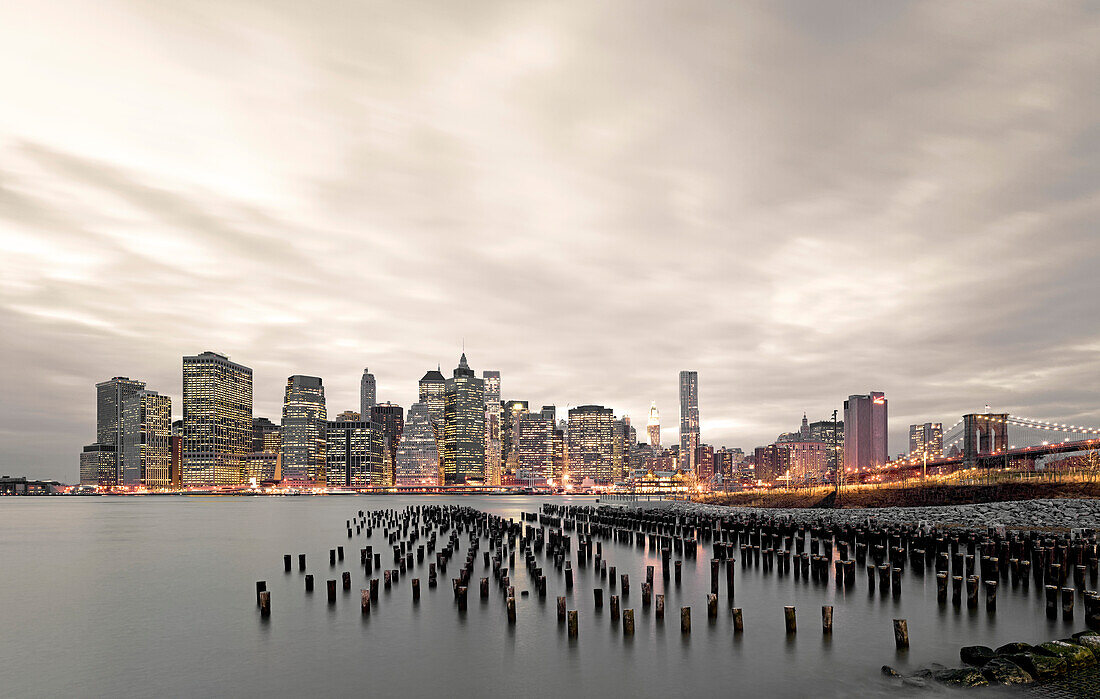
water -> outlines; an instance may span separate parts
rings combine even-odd
[[[557,621],[555,597],[565,593],[563,578],[546,562],[547,598],[539,600],[519,555],[512,578],[517,590],[518,624],[509,627],[501,590],[493,583],[489,602],[482,602],[473,583],[465,617],[456,610],[449,580],[465,559],[466,541],[434,589],[427,588],[427,559],[414,575],[422,579],[422,600],[413,606],[408,574],[362,618],[358,590],[366,586],[357,549],[371,543],[387,565],[388,548],[379,531],[347,540],[345,522],[357,512],[421,503],[466,505],[516,519],[547,501],[589,504],[592,499],[494,496],[421,497],[366,496],[315,498],[0,498],[0,696],[288,696],[369,693],[381,696],[662,696],[736,694],[748,696],[875,696],[898,690],[878,673],[882,664],[913,670],[933,662],[957,666],[959,646],[1056,639],[1082,628],[1080,604],[1077,624],[1048,620],[1035,585],[1026,597],[1003,582],[996,615],[975,611],[938,606],[934,576],[906,573],[900,601],[867,592],[864,573],[849,591],[813,583],[737,565],[736,604],[744,609],[744,636],[734,638],[723,576],[719,620],[708,623],[705,604],[709,585],[709,546],[695,559],[685,559],[682,586],[663,589],[659,555],[603,540],[605,558],[631,577],[632,594],[622,605],[636,610],[636,636],[627,639],[610,619],[609,591],[601,614],[593,609],[592,583],[600,579],[592,566],[578,568],[568,608],[580,610],[579,639],[570,639]],[[646,565],[656,565],[655,594],[666,593],[666,619],[660,624],[640,600]],[[894,649],[891,619],[908,618],[912,648],[900,656]],[[339,590],[337,606],[327,606],[324,580],[352,572],[352,591]],[[273,601],[270,620],[261,620],[255,602],[256,580],[266,580]],[[797,605],[799,632],[791,639],[784,632],[782,606]],[[296,560],[303,551],[317,590],[307,597]],[[833,637],[822,638],[820,605],[835,605]],[[680,635],[679,606],[692,605],[693,633]],[[330,569],[327,551],[343,544],[346,560]],[[473,578],[491,576],[478,557]],[[284,553],[294,554],[292,573],[283,572]]]

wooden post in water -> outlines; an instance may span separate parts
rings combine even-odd
[[[516,601],[513,595],[507,599],[507,614],[508,620],[510,624],[516,624]]]
[[[793,606],[784,606],[784,616],[786,633],[791,634],[796,633],[797,628],[796,621],[796,608]]]
[[[256,581],[256,587],[257,605],[260,606],[260,595],[262,592],[267,590],[266,581]]]
[[[691,630],[691,606],[681,607],[681,632],[685,634],[690,634]]]
[[[945,604],[947,601],[948,575],[946,571],[936,573],[937,593],[937,601],[941,604]]]
[[[602,609],[603,605],[603,589],[598,587],[593,589],[594,597],[594,603],[595,609]]]
[[[619,598],[617,595],[610,595],[610,604],[611,618],[613,622],[617,622],[619,617],[619,611],[620,607]]]
[[[893,619],[893,625],[895,641],[897,651],[909,649],[909,636],[906,619]]]
[[[678,587],[681,583],[682,561],[680,560],[676,560],[674,565],[675,571],[675,583]]]
[[[710,593],[707,597],[707,605],[708,619],[713,620],[717,620],[718,610],[718,595],[715,593]]]
[[[330,605],[334,605],[336,601],[336,585],[337,581],[334,579],[327,580],[327,584],[328,602]]]
[[[259,603],[261,615],[263,617],[270,617],[270,592],[266,590],[259,592]]]
[[[629,574],[621,574],[621,595],[624,599],[629,596]]]
[[[480,599],[487,599],[489,596],[489,577],[484,577],[480,579]]]
[[[578,610],[568,610],[568,636],[572,638],[578,637]]]
[[[1075,593],[1073,588],[1069,587],[1063,587],[1061,590],[1061,595],[1063,619],[1068,621],[1072,621],[1074,617],[1074,611]]]
[[[361,613],[365,616],[370,614],[370,604],[371,600],[369,587],[368,589],[361,589]]]
[[[378,578],[371,578],[370,583],[370,593],[372,601],[378,601],[378,589],[379,583]]]
[[[626,609],[623,614],[623,630],[624,636],[632,636],[634,633],[634,609]]]
[[[286,573],[291,571],[291,554],[285,554],[283,558],[284,558],[284,567]]]
[[[967,588],[967,607],[973,609],[978,607],[978,599],[979,579],[977,575],[972,575],[967,578],[966,584]]]
[[[742,608],[733,608],[732,611],[734,630],[735,634],[739,634],[743,632],[743,617]]]
[[[986,595],[986,608],[988,612],[992,612],[996,611],[998,580],[984,580]]]
[[[344,590],[351,590],[351,581],[350,572],[346,571],[342,573],[342,585]]]
[[[557,614],[558,622],[561,623],[566,621],[566,597],[562,596],[557,596]]]
[[[412,588],[412,598],[414,602],[419,601],[420,597],[420,582],[419,578],[413,578],[411,582]]]
[[[655,620],[663,620],[665,615],[665,594],[656,594]]]
[[[461,611],[465,611],[467,608],[467,598],[468,588],[465,586],[460,586],[458,589],[458,609]]]
[[[831,634],[833,623],[833,606],[822,606],[822,624],[823,634]]]
[[[299,571],[305,571],[306,567],[306,559],[305,554],[298,554]]]
[[[314,576],[311,574],[307,574],[305,577],[305,592],[312,592],[314,589]]]

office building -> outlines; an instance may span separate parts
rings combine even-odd
[[[928,460],[943,458],[943,430],[942,423],[930,423],[909,425],[909,457],[914,458],[922,458],[926,456]]]
[[[567,433],[570,482],[580,485],[587,478],[598,484],[610,484],[614,477],[614,415],[612,409],[596,405],[586,405],[568,409],[568,428]]]
[[[371,413],[371,409],[376,403],[376,383],[374,375],[370,373],[368,368],[365,368],[361,377],[360,394],[360,416],[369,416]]]
[[[441,471],[439,453],[428,405],[422,402],[416,402],[409,408],[396,453],[395,477],[397,485],[404,486],[420,485],[429,486],[439,486]]]
[[[888,456],[888,424],[887,401],[882,392],[872,392],[866,395],[851,395],[844,403],[844,473],[857,472],[886,464]]]
[[[266,417],[254,417],[252,423],[252,438],[251,449],[253,453],[263,452],[278,453],[280,445],[280,430],[279,426]]]
[[[690,473],[695,471],[694,457],[696,448],[700,445],[700,422],[698,398],[698,373],[694,371],[681,371],[679,375],[680,425],[680,453],[682,457],[679,470]]]
[[[810,441],[821,442],[827,446],[827,456],[826,471],[835,473],[839,464],[843,465],[844,433],[844,421],[821,420],[810,423]]]
[[[156,391],[142,390],[128,396],[123,402],[122,418],[123,434],[123,473],[122,484],[129,487],[166,488],[171,485],[170,470],[172,457],[171,448],[171,397],[159,395]]]
[[[96,444],[111,447],[111,449],[95,449],[89,453],[97,454],[96,461],[112,458],[113,462],[97,479],[97,485],[108,487],[122,484],[125,453],[122,429],[123,406],[126,399],[145,389],[145,383],[125,377],[113,377],[112,379],[96,384],[97,394],[97,425]],[[113,453],[113,457],[105,456]]]
[[[84,446],[80,458],[80,485],[108,488],[117,484],[116,449],[114,445],[97,443]]]
[[[649,410],[647,428],[648,444],[659,451],[661,442],[660,431],[660,413],[654,401]]]
[[[501,387],[500,372],[496,370],[484,370],[482,374],[485,396],[485,456],[486,482],[490,485],[501,485],[503,479],[504,463],[502,433],[503,405],[501,401]]]
[[[281,435],[281,467],[283,479],[291,482],[323,485],[327,482],[325,473],[327,440],[326,432],[327,414],[324,388],[321,377],[294,375],[288,377],[284,395]]]
[[[252,452],[252,422],[253,378],[252,369],[232,361],[226,356],[208,351],[197,355],[183,357],[183,388],[181,466],[183,486],[215,486],[240,484],[244,477],[244,456]]]
[[[326,463],[325,470],[327,487],[354,488],[385,485],[384,480],[384,435],[378,425],[369,421],[355,420],[326,421]]]
[[[554,433],[554,421],[541,413],[524,413],[517,415],[515,424],[517,465],[516,466],[516,482],[543,486],[553,475]]]
[[[446,485],[461,485],[472,482],[485,482],[485,393],[484,380],[476,377],[463,352],[452,377],[445,382],[444,436],[444,476]]]
[[[401,406],[387,402],[374,405],[371,410],[371,421],[381,430],[383,437],[383,472],[382,485],[393,486],[396,481],[396,452],[404,427],[404,410]]]
[[[824,483],[826,475],[830,446],[818,441],[811,441],[807,439],[784,444],[789,453],[789,461],[790,483],[794,485],[814,485]]]

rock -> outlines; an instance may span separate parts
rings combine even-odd
[[[1075,643],[1069,643],[1062,641],[1051,641],[1035,646],[1035,653],[1061,658],[1066,661],[1068,669],[1075,670],[1096,664],[1096,658],[1090,649]]]
[[[893,678],[902,678],[902,674],[897,671],[891,667],[887,665],[883,665],[881,668],[881,673],[885,676]]]
[[[933,671],[928,668],[921,668],[914,672],[909,678],[929,679],[933,676]]]
[[[1100,659],[1100,634],[1086,634],[1077,636],[1075,642],[1080,645],[1090,650],[1094,656]]]
[[[1063,659],[1030,651],[1006,657],[1025,670],[1036,679],[1041,680],[1047,679],[1064,674],[1067,670],[1067,662]]]
[[[988,685],[988,680],[983,676],[982,672],[974,668],[959,668],[957,669],[947,669],[936,672],[933,677],[936,681],[949,686],[954,686],[971,687]]]
[[[974,646],[965,646],[960,649],[960,655],[962,662],[979,667],[983,666],[995,657],[995,653],[993,649],[986,646],[976,645]]]
[[[1018,665],[1007,658],[998,657],[988,661],[982,669],[982,673],[991,683],[1003,685],[1025,685],[1034,683],[1034,678],[1026,671]]]
[[[1084,636],[1095,636],[1100,635],[1099,631],[1089,629],[1084,631],[1079,632],[1072,634],[1072,638],[1076,641]]]
[[[1027,652],[1032,650],[1032,646],[1029,644],[1021,642],[1012,642],[998,647],[995,651],[995,655],[1000,656],[1012,655],[1020,653]]]

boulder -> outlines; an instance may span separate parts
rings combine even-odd
[[[962,662],[979,667],[983,666],[995,657],[995,653],[993,649],[986,646],[976,645],[974,646],[965,646],[960,649],[960,655]]]
[[[998,657],[989,661],[982,669],[982,674],[990,683],[1004,685],[1025,685],[1034,683],[1035,679],[1024,669],[1007,658]]]
[[[1096,658],[1089,648],[1073,643],[1069,643],[1062,641],[1051,641],[1035,646],[1035,652],[1041,654],[1064,659],[1069,670],[1075,670],[1096,664]]]
[[[1094,656],[1100,659],[1100,634],[1086,634],[1077,636],[1075,640],[1076,643],[1090,650]]]
[[[995,654],[998,656],[1012,655],[1033,650],[1030,644],[1019,642],[1013,642],[1001,646],[995,649]]]
[[[887,665],[883,665],[881,668],[881,672],[884,676],[892,678],[899,678],[903,677],[902,674],[897,671],[891,667]]]
[[[1036,679],[1041,680],[1052,678],[1067,673],[1067,664],[1064,659],[1029,651],[1006,657],[1010,660],[1024,669]]]
[[[968,668],[946,669],[935,672],[933,677],[938,682],[950,686],[972,687],[989,685],[988,681],[978,669],[967,667]]]

